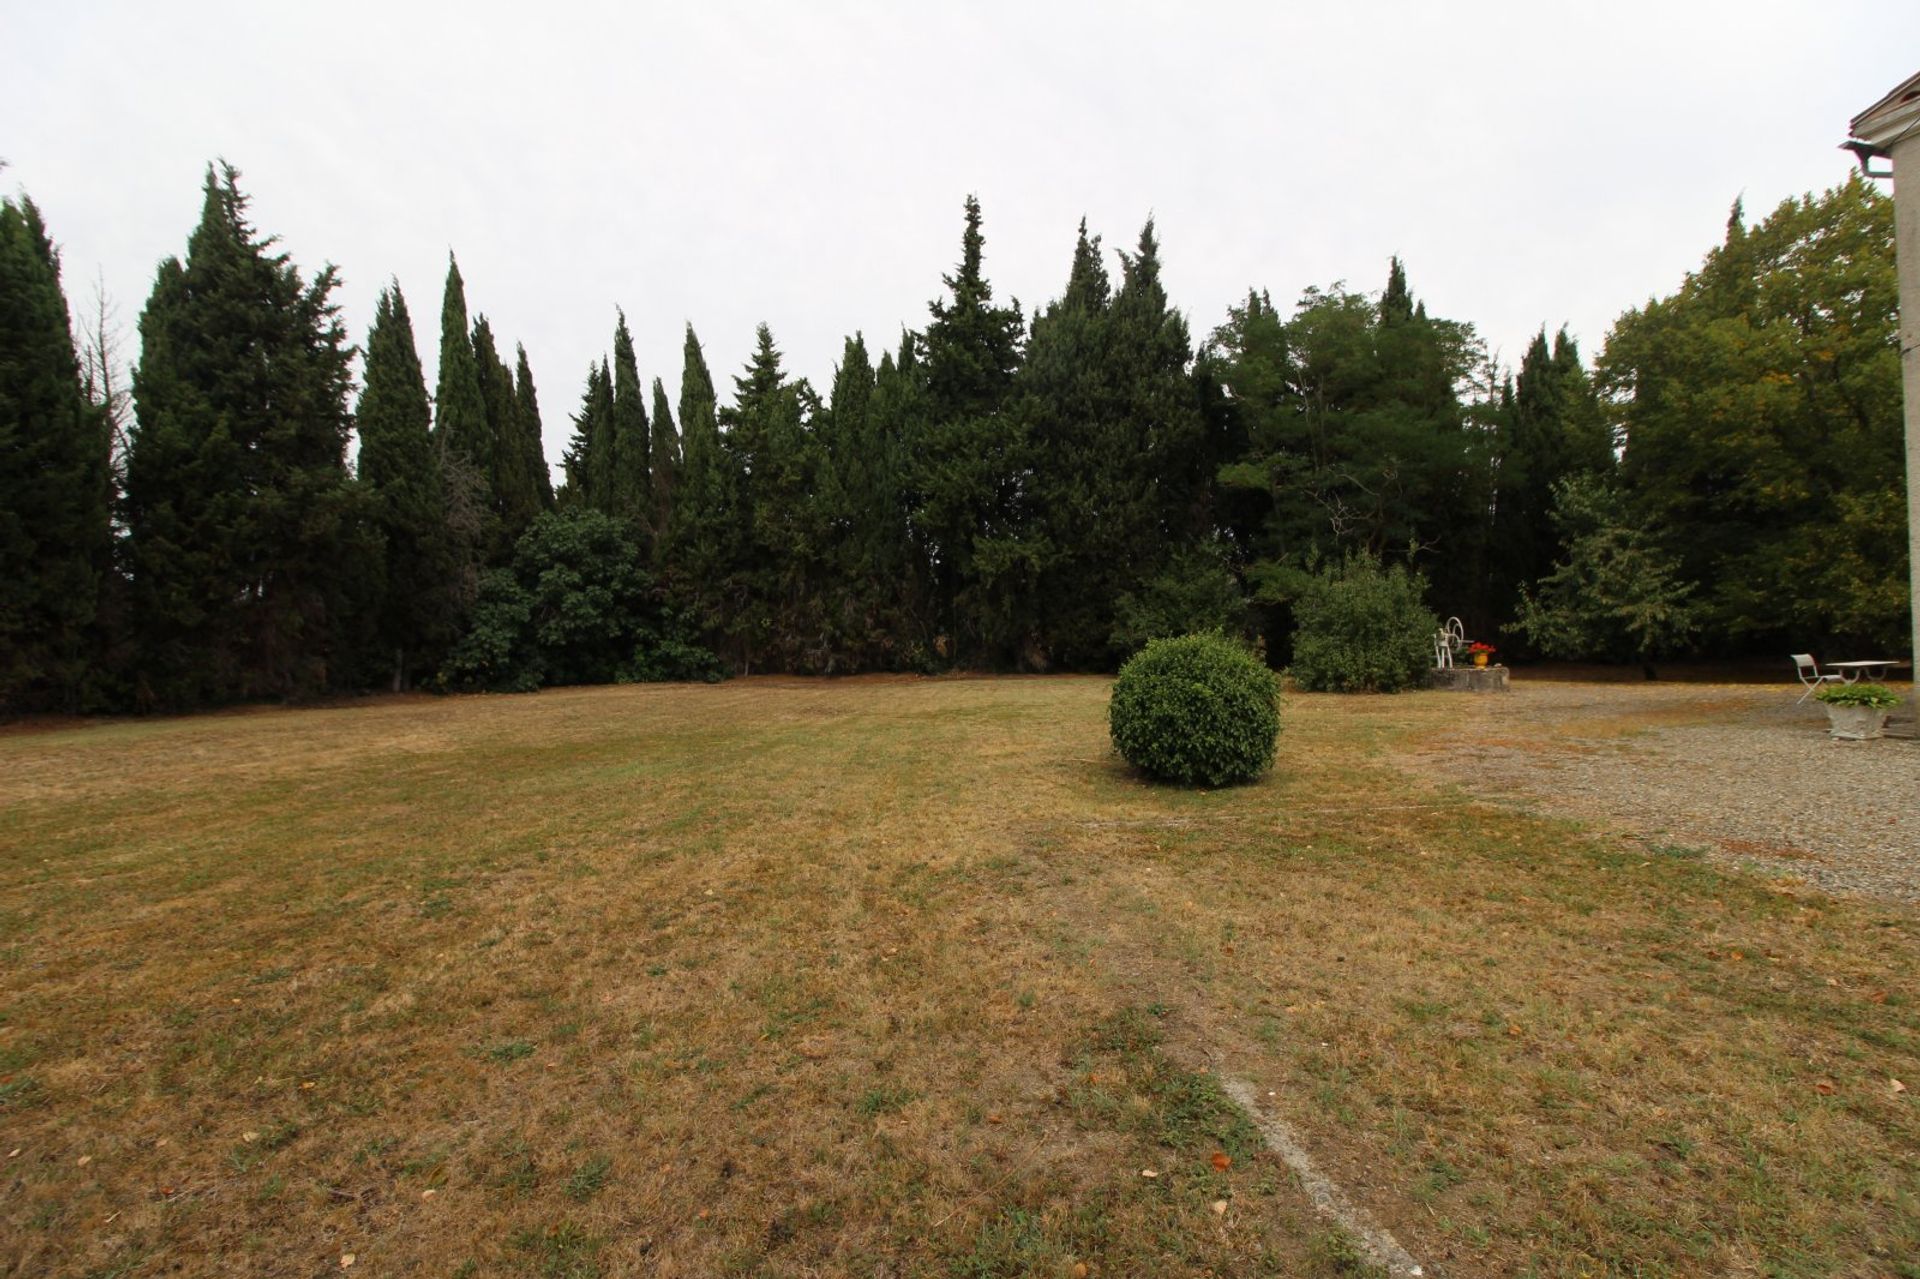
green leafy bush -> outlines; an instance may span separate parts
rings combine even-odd
[[[1385,567],[1372,555],[1356,553],[1316,574],[1304,587],[1293,607],[1297,628],[1290,671],[1298,687],[1309,691],[1395,692],[1413,685],[1433,663],[1433,639],[1439,621],[1424,603],[1426,578],[1399,564]]]
[[[1815,699],[1826,704],[1845,707],[1863,707],[1882,710],[1889,710],[1899,705],[1901,699],[1896,693],[1882,684],[1873,683],[1825,684],[1815,693]]]
[[[1276,679],[1260,660],[1244,648],[1216,633],[1152,641],[1120,669],[1108,710],[1113,742],[1124,758],[1154,778],[1186,785],[1222,785],[1252,779],[1272,765],[1279,726]]]
[[[667,607],[628,525],[599,511],[578,508],[539,516],[516,543],[511,567],[484,575],[469,628],[442,666],[441,683],[449,688],[527,691],[552,685],[720,678],[721,670],[712,653],[701,646],[691,624]]]

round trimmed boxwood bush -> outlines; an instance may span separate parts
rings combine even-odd
[[[1110,733],[1115,746],[1127,761],[1156,779],[1186,785],[1218,786],[1253,779],[1272,765],[1279,726],[1277,679],[1254,654],[1216,632],[1152,641],[1121,668],[1109,706]]]

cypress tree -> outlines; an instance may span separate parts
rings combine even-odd
[[[644,397],[631,335],[622,312],[618,316],[613,348],[612,487],[610,513],[649,527],[654,505],[650,474],[651,446]]]
[[[105,413],[84,395],[56,254],[36,206],[26,199],[0,201],[0,711],[32,709],[79,710],[98,693],[100,638],[96,628],[98,605],[110,570],[111,528],[109,520],[111,425]]]
[[[669,547],[662,563],[676,596],[710,635],[720,636],[729,617],[730,580],[740,554],[742,530],[736,512],[740,480],[719,429],[715,388],[699,341],[690,323],[685,335],[679,405],[682,462],[669,523]]]
[[[681,444],[662,380],[656,376],[652,383],[653,412],[650,426],[651,454],[650,465],[653,493],[653,508],[651,525],[657,539],[665,537],[670,523],[676,477],[681,465]]]
[[[341,562],[350,503],[345,462],[350,354],[331,297],[337,278],[328,266],[311,283],[249,225],[234,169],[208,170],[202,217],[185,255],[162,263],[141,321],[142,355],[134,380],[136,419],[127,456],[125,505],[139,701],[148,705],[178,706],[216,698],[295,695],[325,688],[342,598]]]
[[[1068,282],[1062,297],[1036,316],[1016,385],[1017,408],[1031,458],[1030,517],[1025,540],[1039,570],[1020,609],[1029,626],[1040,631],[1047,659],[1071,666],[1099,665],[1104,659],[1121,572],[1131,567],[1119,556],[1131,542],[1121,509],[1142,499],[1135,486],[1141,461],[1134,455],[1133,426],[1119,392],[1120,371],[1110,353],[1113,326],[1110,283],[1096,236],[1089,236],[1084,218],[1079,227]]]
[[[590,365],[579,410],[572,418],[574,432],[563,458],[563,466],[566,478],[560,499],[562,505],[605,510],[610,499],[612,390],[607,363],[603,360]]]
[[[380,293],[366,347],[365,382],[354,417],[359,436],[358,477],[371,502],[371,518],[383,544],[374,637],[380,657],[390,663],[392,688],[398,692],[435,663],[452,638],[459,611],[456,566],[449,530],[439,459],[430,434],[431,410],[407,305],[397,282]]]
[[[551,475],[544,449],[544,429],[536,391],[524,345],[516,344],[515,397],[518,436],[523,454],[523,471],[530,480],[528,499],[535,514],[553,509],[555,500]]]
[[[493,449],[488,427],[486,396],[482,368],[474,352],[462,277],[451,252],[443,297],[438,383],[435,398],[435,436],[442,449],[457,457],[483,479],[490,477],[493,466]]]
[[[532,477],[525,473],[525,453],[522,443],[512,371],[500,356],[497,341],[485,315],[477,317],[472,335],[473,358],[480,378],[486,427],[484,437],[488,446],[487,485],[497,526],[489,559],[497,563],[505,560],[515,540],[537,513],[530,500]]]

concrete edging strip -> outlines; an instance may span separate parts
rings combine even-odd
[[[1314,1207],[1350,1232],[1375,1265],[1381,1266],[1396,1279],[1419,1279],[1427,1272],[1362,1206],[1354,1202],[1316,1167],[1289,1127],[1277,1118],[1265,1113],[1253,1088],[1241,1079],[1222,1077],[1223,1090],[1250,1116],[1267,1143],[1297,1175]]]

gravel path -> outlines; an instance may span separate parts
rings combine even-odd
[[[1626,830],[1651,844],[1703,849],[1711,857],[1776,875],[1796,877],[1833,891],[1920,902],[1920,741],[1896,738],[1844,743],[1827,736],[1825,709],[1812,702],[1793,706],[1798,690],[1778,686],[1527,681],[1522,675],[1507,695],[1445,694],[1462,704],[1446,735],[1430,739],[1409,761],[1420,771],[1459,784],[1474,793]]]

